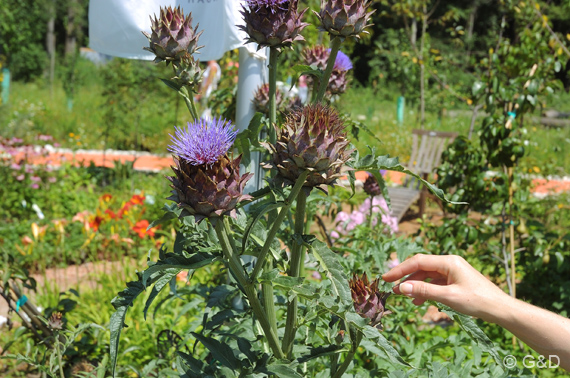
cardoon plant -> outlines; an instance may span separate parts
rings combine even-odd
[[[187,324],[194,325],[183,339],[194,344],[193,355],[179,351],[175,364],[178,375],[189,377],[297,377],[323,375],[340,378],[352,364],[363,336],[368,341],[361,344],[374,351],[381,350],[395,364],[407,366],[392,345],[377,328],[385,311],[387,294],[380,292],[378,280],[369,283],[365,276],[348,281],[346,260],[310,233],[307,205],[320,200],[313,188],[325,190],[346,176],[354,184],[353,169],[368,170],[390,169],[407,172],[395,159],[370,155],[358,160],[350,147],[344,119],[335,109],[321,102],[331,77],[331,93],[342,93],[346,85],[346,72],[353,67],[345,54],[338,54],[340,42],[347,36],[357,36],[366,25],[370,14],[365,12],[366,2],[361,0],[323,1],[319,18],[332,37],[332,49],[319,48],[303,55],[325,70],[315,102],[304,106],[294,105],[282,124],[275,119],[277,59],[279,50],[303,39],[300,33],[306,26],[301,19],[305,11],[297,11],[298,0],[247,0],[242,11],[249,40],[270,48],[268,91],[264,86],[258,94],[258,102],[269,103],[269,138],[262,143],[266,150],[267,186],[253,193],[244,193],[244,187],[252,174],[240,172],[241,157],[260,145],[257,129],[251,128],[239,135],[230,121],[219,118],[208,120],[197,118],[191,95],[202,75],[193,54],[197,48],[198,33],[191,27],[191,16],[184,17],[179,8],[161,9],[161,17],[152,19],[151,49],[158,60],[173,64],[175,76],[164,83],[182,94],[194,119],[184,128],[175,128],[168,149],[173,156],[172,176],[167,178],[173,191],[163,217],[149,225],[149,229],[171,219],[179,220],[174,241],[162,244],[156,262],[149,260],[149,266],[112,301],[116,311],[110,320],[112,369],[116,365],[121,330],[125,325],[126,313],[137,296],[149,292],[144,311],[145,315],[162,289],[169,286],[172,299],[196,294],[205,301],[194,300],[204,313]],[[176,276],[183,271],[193,272],[212,263],[228,276],[211,278],[203,290],[177,291]],[[321,277],[319,282],[309,280],[304,271],[305,261],[309,261]],[[234,146],[243,154],[233,158]],[[228,284],[216,286],[215,281]],[[343,16],[344,24],[338,29]]]
[[[193,100],[193,94],[198,92],[202,76],[202,72],[199,66],[199,61],[195,60],[193,56],[202,46],[198,46],[198,39],[203,31],[197,32],[198,25],[192,30],[192,16],[190,12],[186,17],[180,7],[174,8],[170,7],[160,8],[160,17],[151,18],[151,29],[152,33],[142,32],[149,39],[149,46],[142,49],[152,52],[155,56],[154,63],[165,61],[172,64],[175,75],[171,80],[163,80],[168,86],[175,90],[183,97],[194,120],[199,119]]]
[[[243,194],[243,188],[252,175],[249,173],[241,176],[239,172],[240,156],[232,160],[227,154],[237,134],[230,122],[215,118],[211,120],[202,119],[193,123],[189,123],[186,129],[175,128],[175,134],[172,138],[172,144],[168,147],[174,156],[175,165],[172,169],[176,175],[168,178],[173,189],[172,196],[168,198],[177,203],[182,210],[181,216],[193,215],[198,223],[205,218],[212,220],[226,214],[235,215],[235,207],[239,202],[250,199],[249,195]]]

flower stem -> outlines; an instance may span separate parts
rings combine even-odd
[[[320,81],[319,90],[315,99],[315,102],[320,102],[323,98],[325,93],[328,86],[329,81],[335,62],[341,43],[341,38],[336,37],[331,40],[331,49],[329,57],[326,68]]]
[[[65,376],[63,370],[63,362],[61,352],[59,336],[59,332],[55,332],[54,334],[55,344],[54,346],[57,352],[57,354],[59,369],[60,376],[61,378],[65,378]]]
[[[269,249],[280,227],[294,200],[298,195],[301,190],[309,171],[307,170],[300,175],[291,191],[286,204],[280,211],[272,225],[261,251],[258,256],[258,261],[251,275],[251,280],[254,281],[261,271]]]
[[[194,119],[195,122],[199,119],[197,111],[194,103],[192,94],[186,91],[186,94],[179,92],[184,99],[185,102],[191,114]]]
[[[341,366],[335,371],[331,371],[331,378],[341,378],[353,360],[362,339],[362,333],[356,330],[354,330],[352,341],[352,349],[347,353],[343,362]]]
[[[243,288],[254,313],[262,328],[271,349],[278,359],[284,359],[284,354],[281,349],[277,335],[273,330],[265,312],[264,311],[257,295],[257,291],[254,286],[247,278],[238,256],[234,255],[228,235],[227,224],[219,219],[215,226],[215,230],[219,239],[223,253],[228,262],[230,268],[238,282]]]
[[[283,340],[283,350],[288,356],[291,354],[296,332],[297,326],[298,298],[295,296],[288,304],[287,311],[287,315],[285,332]],[[307,194],[301,189],[297,197],[297,206],[295,216],[295,221],[294,232],[297,237],[301,237],[304,232],[304,226]],[[298,277],[301,269],[301,264],[304,259],[304,244],[295,241],[291,253],[291,260],[288,275],[291,277]]]
[[[261,285],[263,304],[268,320],[275,334],[277,334],[277,322],[275,306],[274,301],[274,295],[273,284],[270,282],[263,282]],[[268,257],[265,263],[267,270],[271,269],[272,265],[272,257]]]
[[[276,90],[277,72],[278,50],[274,47],[270,47],[269,64],[269,111],[269,140],[271,144],[276,144],[276,133],[275,129],[276,119]]]

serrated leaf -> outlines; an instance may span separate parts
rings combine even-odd
[[[451,201],[445,197],[444,191],[425,180],[415,173],[410,171],[400,164],[397,157],[392,158],[388,155],[375,157],[373,153],[355,161],[353,160],[349,162],[349,166],[356,170],[370,171],[368,172],[378,171],[382,169],[405,173],[417,179],[435,195],[444,202],[454,204],[467,204],[464,202],[457,202]]]
[[[155,283],[147,300],[143,312],[144,318],[146,321],[148,310],[154,300],[166,285],[168,285],[172,278],[176,276],[182,269],[170,268],[160,276]]]
[[[374,348],[379,348],[388,357],[391,362],[409,367],[412,366],[405,362],[397,351],[378,329],[367,324],[367,320],[361,317],[357,314],[353,312],[347,312],[344,317],[348,323],[362,333],[365,338],[361,343],[361,345],[373,353],[378,353],[378,351],[374,351]],[[372,345],[367,344],[367,342],[372,343]]]
[[[166,253],[161,259],[147,268],[143,273],[142,280],[143,285],[146,285],[148,278],[158,272],[173,268],[183,270],[194,270],[210,264],[218,259],[217,257],[206,253],[196,253],[189,257],[187,257],[173,253]]]
[[[484,351],[493,357],[496,363],[503,369],[505,368],[503,361],[498,352],[495,348],[494,344],[488,337],[476,324],[471,317],[467,316],[456,311],[445,305],[434,302],[430,302],[445,313],[469,335],[477,344]]]
[[[344,274],[343,269],[338,259],[338,255],[331,251],[326,244],[318,240],[312,244],[310,249],[313,254],[319,263],[319,268],[330,281],[333,293],[339,300],[339,305],[347,308],[352,306],[352,299],[347,276]]]
[[[224,344],[217,340],[194,332],[190,333],[197,339],[209,350],[213,357],[223,365],[233,370],[238,370],[241,366],[241,361],[235,356],[231,347],[226,344]]]
[[[287,365],[278,363],[274,363],[267,366],[267,371],[269,372],[277,375],[277,377],[284,378],[302,378],[304,377],[300,375],[290,366],[292,365]]]
[[[142,275],[138,273],[138,281],[132,281],[127,283],[127,288],[120,292],[118,294],[111,302],[116,310],[111,316],[109,325],[110,331],[110,351],[112,372],[112,376],[115,377],[115,372],[117,360],[119,342],[122,329],[125,325],[124,322],[128,308],[133,305],[134,300],[144,291],[145,287],[142,283]]]
[[[180,85],[170,80],[166,79],[161,79],[162,82],[170,88],[178,92],[179,90],[180,92],[181,87]]]
[[[163,214],[159,219],[152,221],[148,227],[147,226],[147,231],[156,226],[164,223],[172,219],[177,218],[179,217],[181,212],[182,212],[182,208],[179,208],[177,204],[175,203],[174,203],[170,205],[166,204],[165,204],[163,208],[164,213]]]

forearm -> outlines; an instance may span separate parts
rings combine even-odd
[[[490,310],[488,315],[483,317],[483,320],[495,323],[511,332],[522,341],[535,351],[547,359],[549,355],[557,355],[560,362],[560,366],[565,369],[570,371],[570,320],[559,315],[505,295],[502,299],[501,303],[490,304]],[[553,363],[559,362],[554,358]]]

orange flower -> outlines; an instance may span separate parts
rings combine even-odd
[[[124,204],[121,209],[117,212],[116,217],[118,218],[122,218],[124,214],[126,214],[129,209],[133,206],[133,203],[129,201]]]
[[[91,219],[89,223],[89,227],[93,229],[94,232],[98,231],[98,229],[103,220],[104,220],[103,217],[97,215]]]
[[[108,202],[112,199],[112,195],[108,193],[104,194],[98,199],[103,202]]]
[[[130,200],[129,202],[133,205],[136,205],[143,204],[145,199],[144,193],[139,195],[133,195]]]
[[[155,234],[154,229],[150,229],[147,231],[149,224],[148,220],[139,220],[132,228],[133,231],[138,234],[141,239],[145,237],[144,236],[148,234],[150,237],[154,237]]]
[[[118,217],[119,216],[112,211],[113,210],[107,209],[105,212],[105,213],[110,219],[114,219]]]

